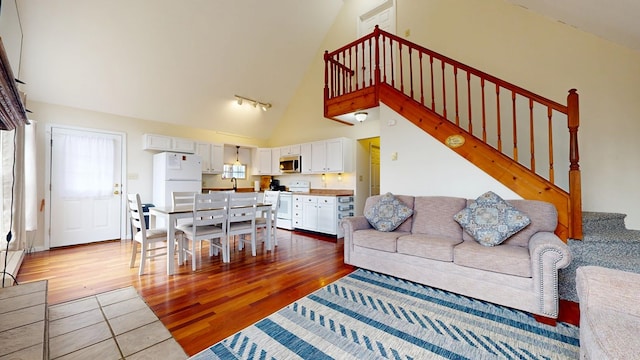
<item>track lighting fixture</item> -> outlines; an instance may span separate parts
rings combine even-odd
[[[238,105],[242,105],[245,101],[249,104],[255,108],[258,107],[262,110],[265,111],[272,107],[272,104],[270,103],[263,102],[245,97],[238,95],[234,95],[237,100]]]
[[[356,112],[354,115],[356,120],[361,123],[367,119],[368,114],[369,113],[360,111],[361,112]]]

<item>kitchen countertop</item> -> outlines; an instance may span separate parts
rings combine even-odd
[[[309,192],[301,193],[295,193],[298,194],[306,195],[325,196],[351,196],[355,195],[353,190],[339,189],[310,189],[310,191]]]
[[[217,188],[203,187],[202,190],[203,194],[204,192],[213,191],[231,191],[234,189],[231,187],[227,188],[215,187]],[[240,187],[235,191],[240,192],[254,192],[254,188],[252,187]]]

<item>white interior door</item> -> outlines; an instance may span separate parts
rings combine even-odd
[[[122,203],[122,135],[97,131],[51,127],[50,200],[50,247],[58,247],[114,239],[121,239]]]
[[[380,147],[376,145],[371,144],[370,147],[370,196],[376,195],[380,195],[380,169],[381,165],[380,156]]]
[[[358,38],[366,35],[372,33],[376,25],[382,30],[386,31],[392,34],[396,34],[395,7],[395,0],[378,0],[374,2],[374,7],[369,11],[358,17]],[[364,60],[358,59],[358,64],[356,68],[363,73],[358,75],[359,82],[364,81],[365,86],[372,85],[370,84],[373,69],[369,69],[370,54],[372,57],[374,49],[369,49],[369,45],[367,42],[362,50],[364,56]],[[390,56],[384,59],[385,63],[380,65],[385,72],[390,66]],[[364,79],[359,79],[361,75]],[[384,55],[380,53],[381,58]]]

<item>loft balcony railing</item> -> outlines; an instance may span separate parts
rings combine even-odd
[[[566,105],[559,103],[384,31],[376,27],[373,32],[332,52],[325,52],[325,117],[337,119],[339,115],[379,105],[381,89],[401,93],[405,99],[426,109],[431,113],[456,125],[461,130],[505,156],[566,194],[569,223],[568,235],[573,238],[581,238],[581,193],[578,144],[579,110],[578,94],[575,89],[569,90]]]

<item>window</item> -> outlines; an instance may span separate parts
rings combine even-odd
[[[222,176],[223,179],[230,179],[235,177],[237,179],[246,179],[246,165],[242,164],[224,164]]]

